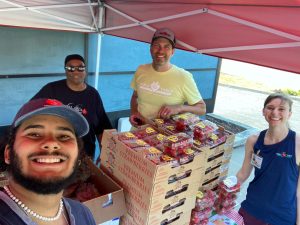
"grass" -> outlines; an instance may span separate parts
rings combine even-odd
[[[300,90],[296,91],[291,89],[284,89],[282,90],[278,90],[280,91],[287,94],[294,96],[300,96]]]
[[[285,93],[289,95],[296,96],[300,96],[300,90],[296,91],[297,90],[287,89],[279,89],[275,90],[271,87],[264,83],[258,82],[252,81],[254,80],[249,80],[241,76],[232,75],[223,73],[220,73],[219,82],[219,84],[229,85],[237,87],[247,88],[249,89],[267,92],[271,92],[278,91]]]

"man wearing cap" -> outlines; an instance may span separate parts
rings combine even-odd
[[[141,125],[146,119],[159,118],[168,118],[173,115],[186,112],[190,112],[195,114],[202,115],[206,113],[206,106],[198,90],[194,80],[192,74],[183,69],[176,66],[169,62],[175,51],[176,40],[173,32],[165,27],[157,30],[154,34],[151,44],[150,51],[152,58],[152,63],[139,66],[130,85],[134,91],[131,100],[131,112],[130,121],[133,126]]]
[[[69,199],[63,197],[63,190],[73,182],[78,168],[84,152],[81,147],[81,137],[88,133],[89,128],[87,120],[80,113],[56,100],[50,99],[36,99],[28,102],[19,110],[12,124],[9,136],[1,143],[0,154],[0,164],[2,169],[6,169],[8,180],[8,184],[0,189],[0,225],[55,225],[95,225],[95,222],[89,209],[77,201]]]
[[[86,70],[85,61],[82,56],[75,54],[66,56],[65,61],[65,65],[66,79],[53,82],[47,84],[31,99],[44,98],[52,98],[60,100],[64,104],[80,112],[88,120],[90,127],[90,132],[83,137],[85,151],[90,158],[95,158],[95,142],[97,138],[100,145],[102,133],[104,129],[111,129],[112,127],[106,113],[100,96],[97,90],[85,82],[86,74]]]

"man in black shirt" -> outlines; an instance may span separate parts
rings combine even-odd
[[[47,84],[31,99],[44,98],[51,98],[59,100],[64,104],[80,112],[88,121],[90,128],[89,133],[83,137],[84,145],[86,153],[94,160],[95,154],[95,145],[96,137],[100,145],[102,134],[104,129],[111,129],[112,127],[106,113],[100,96],[97,90],[85,82],[86,74],[86,68],[85,61],[82,56],[75,54],[66,56],[65,61],[65,65],[66,79],[53,82]]]

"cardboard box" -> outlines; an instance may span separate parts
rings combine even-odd
[[[101,195],[102,196],[83,202],[84,206],[85,205],[89,208],[93,215],[97,225],[105,222],[122,216],[127,212],[126,208],[124,195],[123,188],[121,187],[101,170],[94,165],[91,160],[87,162],[91,170],[93,175],[88,180],[93,183]]]
[[[227,170],[229,169],[225,170],[222,172],[220,174],[218,180],[219,178],[219,183],[225,179],[226,179],[226,178],[228,174],[229,170]]]
[[[228,172],[229,166],[230,158],[225,158],[223,154],[223,159],[218,162],[216,166],[212,167],[210,167],[206,168],[202,181],[203,182],[205,182],[209,180],[215,178],[213,177],[220,176],[222,174],[224,175],[225,170],[226,171]],[[211,165],[213,165],[212,163]],[[231,158],[231,155],[230,156]]]
[[[128,207],[128,214],[135,218],[134,219],[135,223],[139,224],[140,225],[144,225],[161,224],[164,220],[168,221],[172,219],[175,215],[180,215],[185,216],[186,214],[191,215],[191,211],[195,206],[195,200],[196,200],[195,196],[180,198],[179,202],[183,199],[186,201],[181,205],[177,206],[176,205],[177,203],[178,202],[174,203],[176,207],[166,212],[162,212],[162,210],[160,210],[156,212],[151,211],[151,209],[146,210],[139,207],[138,203],[131,198],[130,199],[131,196],[125,194],[126,202],[126,203]],[[177,195],[175,198],[177,199]],[[127,199],[128,196],[129,199]]]
[[[217,176],[218,176],[222,173],[223,173],[225,165],[229,164],[232,154],[235,135],[233,134],[228,134],[227,138],[225,143],[219,145],[212,148],[208,149],[206,154],[207,158],[205,168],[205,174],[203,177],[202,184],[207,182],[207,181],[212,179]]]
[[[131,217],[128,213],[124,215],[123,215],[120,220],[120,225],[138,225],[134,220],[132,216]]]
[[[207,159],[205,167],[205,170],[207,170],[207,169],[216,167],[220,165],[222,165],[224,152],[222,152]]]
[[[227,132],[226,132],[227,134],[226,141],[218,145],[211,147],[204,147],[202,148],[207,148],[206,152],[207,158],[212,158],[213,156],[220,155],[222,153],[228,153],[232,152],[234,143],[235,135],[231,133]]]
[[[136,223],[140,225],[147,224],[159,224],[164,220],[172,220],[173,216],[179,214],[189,214],[190,218],[191,209],[194,208],[196,195],[198,189],[203,175],[206,156],[204,152],[198,152],[192,161],[186,164],[180,166],[174,167],[169,163],[158,165],[148,159],[142,154],[131,149],[123,143],[119,141],[113,130],[104,132],[102,141],[101,162],[101,168],[109,173],[124,189],[125,196],[128,212]],[[177,206],[168,211],[163,211],[168,205]],[[176,204],[184,199],[184,204]],[[178,179],[172,182],[175,175]],[[184,175],[189,174],[188,177]]]
[[[216,167],[211,167],[207,168],[204,175],[202,181],[204,181],[202,182],[207,181],[219,175],[221,171],[220,172],[221,165],[217,165]]]
[[[190,223],[191,213],[177,213],[179,214],[175,214],[167,220],[164,221],[166,222],[161,224],[163,225],[167,224],[176,225],[189,225]],[[125,214],[125,215],[121,217],[120,224],[121,225],[141,225],[137,223],[136,223],[133,218],[130,214]],[[160,223],[156,223],[158,224],[150,224],[153,225],[160,225]]]
[[[217,175],[217,176],[209,180],[203,181],[200,188],[202,190],[214,190],[216,187],[217,189],[217,187],[219,183],[219,175]]]
[[[164,182],[168,182],[169,177],[176,175],[185,173],[187,171],[196,169],[200,168],[204,168],[205,162],[206,157],[205,152],[198,152],[193,161],[183,165],[179,166],[173,168],[171,164],[158,165],[147,159],[145,159],[144,155],[137,152],[131,149],[123,143],[117,139],[117,138],[114,134],[115,130],[105,130],[103,136],[102,141],[101,162],[101,166],[105,167],[111,174],[113,174],[118,171],[122,171],[126,169],[121,165],[126,165],[141,176],[137,178],[142,179],[143,184],[151,185],[157,183]],[[137,176],[138,174],[134,174]]]
[[[208,173],[204,176],[202,182],[201,180],[201,185],[200,190],[215,190],[213,189],[217,188],[218,184],[227,177],[229,169],[228,163],[227,163],[223,165],[220,165],[216,168],[210,173]]]
[[[114,219],[100,224],[98,225],[119,225],[120,223],[120,218],[116,218]]]

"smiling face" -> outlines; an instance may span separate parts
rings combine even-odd
[[[72,87],[75,86],[83,85],[85,80],[86,75],[86,71],[78,71],[77,67],[85,67],[85,63],[78,59],[73,59],[69,61],[68,61],[66,65],[66,67],[76,67],[75,71],[70,71],[66,70],[66,74],[67,80],[68,85]]]
[[[175,51],[171,43],[168,39],[164,38],[158,38],[154,40],[151,45],[150,51],[153,61],[153,65],[154,69],[162,69],[162,71],[167,70],[168,70],[170,66],[170,60]]]
[[[64,187],[68,186],[75,174],[76,169],[78,165],[78,161],[79,151],[76,136],[72,125],[64,119],[56,116],[44,115],[39,115],[32,117],[21,124],[16,133],[13,149],[11,149],[7,146],[5,150],[5,161],[9,166],[9,170],[15,182],[16,182],[28,189],[36,192],[45,194],[52,193],[59,193]]]
[[[266,104],[263,110],[263,114],[266,120],[269,124],[269,126],[286,125],[287,125],[289,119],[292,113],[291,112],[290,106],[288,102],[279,98],[275,98]]]

